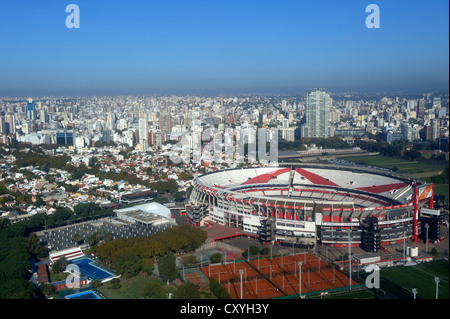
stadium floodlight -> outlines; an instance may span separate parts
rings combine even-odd
[[[433,281],[436,283],[436,299],[438,299],[438,288],[440,280],[440,279],[439,277],[435,277]]]
[[[243,270],[241,269],[239,270],[240,278],[240,299],[243,299],[243,284],[242,280]]]
[[[418,290],[416,288],[412,288],[412,292],[413,294],[415,300],[416,298],[416,294],[417,296]]]
[[[348,229],[348,233],[349,235],[348,240],[349,238],[348,246],[349,254],[348,252],[349,264],[349,285],[350,291],[352,288],[352,281],[351,276],[352,278],[351,260],[352,256],[351,255],[351,229]]]
[[[301,274],[302,274],[301,270],[302,262],[298,262],[299,270],[299,297],[301,300]]]

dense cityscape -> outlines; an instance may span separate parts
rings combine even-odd
[[[355,140],[375,140],[390,143],[401,141],[411,145],[416,142],[420,145],[432,142],[418,150],[435,152],[437,156],[448,153],[448,125],[449,121],[448,94],[428,93],[418,94],[413,98],[400,96],[379,98],[341,94],[331,94],[323,90],[313,90],[304,96],[288,97],[274,96],[223,97],[167,96],[56,98],[15,99],[3,98],[0,105],[1,113],[0,128],[3,154],[2,167],[3,180],[13,179],[14,183],[6,185],[9,190],[33,190],[38,194],[52,182],[60,182],[65,189],[83,196],[66,200],[86,200],[106,203],[120,199],[120,192],[141,189],[161,179],[171,180],[177,191],[186,191],[193,176],[201,170],[221,169],[230,167],[225,161],[203,165],[189,162],[177,167],[170,159],[173,145],[191,133],[193,124],[199,121],[203,127],[213,127],[224,133],[226,128],[242,129],[277,128],[281,150],[302,150],[310,148],[307,138],[339,138],[343,143],[333,146],[351,148]],[[95,172],[70,172],[61,167],[41,167],[34,165],[14,165],[17,158],[10,152],[19,144],[30,148],[42,146],[44,154],[52,156],[66,155],[72,167],[96,168]],[[318,121],[324,125],[316,125],[311,115],[317,106],[314,102],[307,102],[306,97],[322,94],[325,112],[317,111],[325,118]],[[107,173],[126,174],[123,183],[117,188],[117,176],[109,179]],[[11,206],[11,202],[5,202],[2,208]],[[27,210],[35,212],[35,207]]]
[[[208,161],[203,157],[200,163],[186,161],[180,164],[174,163],[175,145],[192,134],[194,126],[201,122],[202,128],[216,128],[220,133],[231,127],[237,131],[277,128],[279,156],[286,154],[319,155],[337,153],[347,154],[373,151],[374,145],[385,145],[380,154],[410,160],[420,158],[448,161],[449,95],[434,92],[405,96],[389,96],[348,93],[332,93],[322,89],[312,89],[304,94],[296,96],[266,96],[262,95],[229,97],[221,96],[156,96],[5,98],[1,98],[1,185],[2,189],[1,208],[2,228],[7,229],[7,225],[36,220],[36,216],[46,216],[44,223],[22,231],[29,237],[31,230],[37,231],[35,256],[53,251],[71,249],[77,242],[87,244],[87,248],[127,235],[117,225],[107,233],[88,232],[82,237],[75,231],[55,241],[48,229],[92,219],[104,218],[115,213],[121,221],[127,220],[117,207],[127,207],[152,201],[169,208],[175,206],[183,211],[196,177],[206,173],[239,167],[255,167],[254,163],[245,162]],[[132,236],[151,235],[153,231],[145,228],[133,230]],[[178,223],[173,218],[163,223],[163,230],[173,227]],[[440,182],[448,194],[448,170]],[[211,139],[202,139],[202,149]],[[393,152],[387,149],[393,145],[397,145]]]
[[[311,300],[425,300],[449,298],[449,56],[448,1],[344,1],[166,1],[98,1],[78,0],[70,4],[47,1],[22,0],[0,4],[0,167],[0,300],[36,300],[39,307],[16,307],[40,312],[41,300],[61,299],[65,307],[73,300],[140,300],[148,313],[180,318],[186,315],[218,317],[234,314],[273,318],[286,314],[310,315],[302,307]],[[343,307],[315,307],[318,316],[341,313]],[[157,299],[155,309],[146,302]],[[405,307],[395,304],[403,316]],[[385,313],[395,316],[390,307]]]

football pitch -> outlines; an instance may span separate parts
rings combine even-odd
[[[439,276],[438,299],[449,299],[449,264],[448,260],[441,260],[432,262],[410,266],[399,266],[388,268],[382,268],[380,272],[380,289],[377,294],[373,289],[357,289],[353,291],[347,291],[328,295],[323,297],[325,299],[413,299],[412,289],[415,288],[417,290],[416,299],[436,299],[436,284],[433,279]],[[364,284],[364,275],[360,282]]]
[[[401,266],[381,269],[380,273],[381,277],[380,288],[385,290],[394,295],[400,298],[408,295],[413,296],[412,291],[413,288],[417,289],[417,299],[436,299],[436,284],[434,281],[434,277],[439,277],[438,294],[438,299],[449,299],[449,264],[448,260],[441,260],[412,266]],[[388,285],[388,287],[383,287],[383,284]]]

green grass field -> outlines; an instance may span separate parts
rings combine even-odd
[[[373,289],[359,289],[330,294],[321,298],[326,299],[413,299],[412,289],[416,288],[418,291],[416,299],[435,299],[436,295],[436,285],[433,281],[434,277],[439,277],[440,281],[438,289],[438,295],[439,299],[449,299],[449,263],[446,259],[412,266],[399,266],[388,268],[382,268],[380,274],[380,290],[384,290],[385,294],[380,291],[378,295]],[[360,283],[364,283],[367,274],[361,273]],[[313,299],[319,299],[319,296],[314,296]]]
[[[361,156],[349,157],[343,158],[346,160],[368,165],[377,166],[393,170],[395,167],[400,171],[409,175],[418,174],[430,173],[430,175],[437,174],[445,169],[442,167],[431,165],[416,161],[411,161],[378,155],[379,156]]]
[[[400,297],[406,296],[414,288],[418,289],[417,299],[435,299],[436,295],[436,285],[433,281],[434,277],[439,277],[440,281],[438,289],[438,295],[439,299],[449,299],[449,262],[445,260],[441,260],[407,267],[401,266],[389,268],[385,268],[381,270],[381,279],[380,288]],[[403,288],[407,293],[404,291],[395,291],[399,287]],[[383,281],[386,285],[393,284],[389,287],[383,287]]]
[[[174,293],[177,289],[171,285],[167,285],[161,281],[157,279],[152,277],[148,277],[142,274],[141,274],[129,279],[120,279],[121,287],[118,289],[112,289],[109,282],[104,284],[97,289],[108,299],[139,299],[142,295],[142,290],[145,285],[150,282],[154,282],[163,286],[165,291]]]
[[[434,194],[438,194],[445,195],[447,200],[448,200],[450,196],[449,195],[449,184],[435,184],[434,187]]]

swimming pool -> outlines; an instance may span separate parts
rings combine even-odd
[[[71,264],[76,265],[79,269],[81,276],[85,276],[92,280],[94,279],[98,279],[102,280],[115,276],[115,275],[112,271],[110,272],[106,270],[100,266],[92,260],[88,258],[84,257],[84,258],[72,260],[68,263]]]
[[[103,299],[92,290],[87,290],[87,291],[76,293],[69,295],[64,298],[68,299]]]

